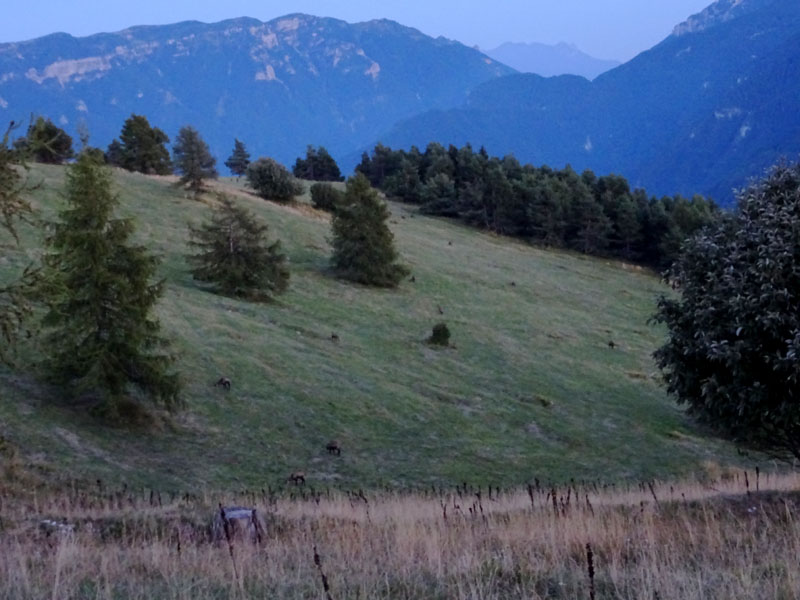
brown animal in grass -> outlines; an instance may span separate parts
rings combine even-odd
[[[338,334],[334,333],[332,333],[331,336],[331,340],[335,342],[339,342],[340,339]]]
[[[288,480],[297,485],[304,485],[306,480],[306,475],[304,471],[294,471],[289,475]]]
[[[334,454],[340,457],[341,453],[341,447],[340,443],[336,440],[331,440],[326,444],[326,449],[329,454]]]
[[[608,347],[611,349],[615,349],[617,345],[613,340],[608,342]]]
[[[231,381],[229,378],[225,377],[220,377],[214,385],[216,386],[214,387],[223,387],[228,392],[231,388]]]

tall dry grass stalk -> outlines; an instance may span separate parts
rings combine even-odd
[[[265,494],[196,497],[176,496],[150,502],[148,494],[117,490],[68,491],[36,494],[0,492],[0,598],[19,600],[49,598],[149,599],[158,598],[206,600],[236,596],[246,598],[383,598],[498,599],[582,598],[739,599],[789,600],[800,597],[800,527],[798,521],[800,475],[759,472],[759,493],[748,489],[749,479],[731,474],[721,481],[641,484],[628,487],[572,484],[567,488],[534,487],[485,495],[478,490],[411,494],[307,494],[304,500]],[[261,544],[235,540],[236,584],[231,583],[231,549],[226,540],[212,544],[207,530],[221,502],[255,507],[268,523]],[[309,557],[311,548],[324,549],[324,562]],[[75,528],[41,527],[43,518]]]

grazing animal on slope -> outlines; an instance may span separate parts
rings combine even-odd
[[[301,485],[305,484],[306,476],[304,471],[294,471],[289,475],[288,480],[292,482],[296,485]]]
[[[336,440],[332,440],[327,443],[326,448],[329,454],[334,454],[340,457],[341,453],[341,447],[340,443]]]
[[[218,387],[223,387],[228,392],[231,388],[231,381],[229,378],[225,377],[220,377],[214,385]]]

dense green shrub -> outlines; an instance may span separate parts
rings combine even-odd
[[[289,201],[295,196],[301,194],[303,190],[303,185],[293,177],[284,166],[270,158],[260,158],[247,167],[246,175],[248,184],[261,198],[280,201]]]
[[[449,329],[446,324],[442,322],[433,326],[431,336],[427,339],[428,343],[439,346],[449,346],[451,334]]]
[[[800,459],[800,165],[776,167],[766,179],[749,187],[740,196],[737,212],[727,216],[689,240],[668,275],[678,296],[661,296],[655,320],[666,325],[669,340],[654,354],[671,393],[696,416],[720,432]]]
[[[315,208],[329,212],[333,212],[344,196],[342,192],[336,189],[332,185],[325,183],[316,183],[311,186],[310,190],[312,202]]]

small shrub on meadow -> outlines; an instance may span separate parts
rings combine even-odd
[[[246,174],[248,185],[255,190],[258,195],[264,199],[280,201],[289,201],[295,196],[301,194],[303,190],[302,184],[294,178],[284,166],[269,158],[261,158],[247,166]]]
[[[315,183],[310,188],[312,203],[315,208],[328,212],[333,212],[343,197],[343,193],[333,187],[332,185],[324,183]]]
[[[428,339],[428,344],[446,347],[450,345],[450,338],[451,334],[449,329],[445,323],[438,323],[433,327],[431,336]]]

